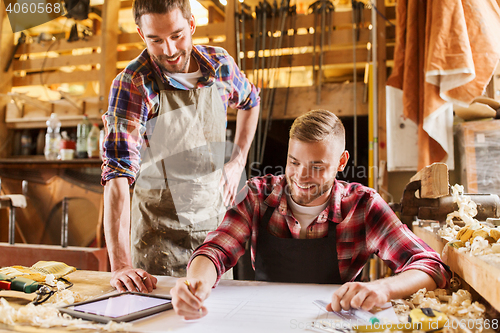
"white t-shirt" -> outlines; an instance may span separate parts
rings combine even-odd
[[[198,70],[192,73],[168,73],[168,77],[172,78],[186,87],[190,89],[195,89],[198,81],[198,79],[202,77],[202,75],[199,64],[197,62]],[[191,58],[191,61],[197,61],[193,58]]]
[[[295,218],[299,223],[301,227],[300,234],[300,239],[305,239],[306,235],[307,228],[323,210],[328,206],[329,200],[322,204],[318,206],[303,206],[298,204],[294,202],[290,195],[287,195],[287,201],[290,207]]]

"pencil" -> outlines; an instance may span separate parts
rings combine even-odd
[[[191,287],[191,285],[189,281],[189,280],[186,279],[184,282],[190,292],[195,296],[196,296],[194,292]],[[200,312],[201,314],[202,310],[201,307],[200,309],[199,307],[198,312]]]

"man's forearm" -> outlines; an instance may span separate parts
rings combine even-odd
[[[437,286],[433,278],[426,273],[420,270],[412,269],[401,273],[394,276],[374,281],[375,284],[379,283],[385,286],[389,293],[389,298],[394,299],[405,298],[423,288],[425,288],[428,290],[434,290]]]
[[[260,106],[258,105],[248,110],[237,110],[236,128],[234,142],[234,147],[231,158],[232,160],[237,159],[240,164],[245,165],[248,153],[255,134],[259,116],[259,110]]]
[[[212,287],[217,280],[217,271],[215,266],[211,260],[207,257],[203,255],[199,255],[193,259],[188,268],[187,277],[196,279],[201,280],[209,286]]]
[[[128,179],[124,177],[119,177],[108,181],[104,188],[104,229],[106,241],[112,271],[131,266],[130,243],[130,199]]]

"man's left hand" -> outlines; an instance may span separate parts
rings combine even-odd
[[[221,182],[220,186],[223,187],[224,194],[223,196],[224,200],[224,204],[226,207],[234,204],[238,189],[239,182],[244,168],[244,164],[239,163],[239,161],[235,159],[230,161],[224,165],[223,173],[223,177],[221,178]]]
[[[327,311],[341,311],[341,309],[347,310],[351,308],[361,309],[369,311],[375,306],[381,306],[389,301],[389,292],[384,284],[380,283],[373,283],[369,282],[365,283],[361,282],[350,282],[344,284],[333,293],[331,304],[327,305]]]

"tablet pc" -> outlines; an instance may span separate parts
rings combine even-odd
[[[172,309],[171,298],[170,296],[153,295],[149,294],[134,292],[124,292],[122,293],[108,295],[87,301],[73,304],[59,308],[60,312],[69,314],[73,317],[85,319],[103,323],[111,321],[122,322],[127,322],[148,316],[160,312]]]

